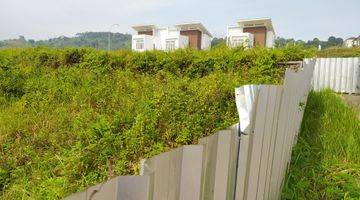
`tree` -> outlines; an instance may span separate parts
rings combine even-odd
[[[281,37],[277,37],[275,40],[275,47],[281,48],[286,46],[287,40],[287,39]]]
[[[224,45],[225,44],[226,45],[225,39],[223,38],[216,38],[215,36],[211,42],[211,46],[214,47],[220,45]]]
[[[342,46],[344,42],[345,41],[341,38],[336,38],[336,44],[337,42],[338,46]]]
[[[34,45],[35,44],[35,40],[31,39],[29,39],[28,42],[32,45]]]
[[[275,40],[275,47],[279,48],[283,48],[290,45],[304,45],[305,43],[304,41],[300,40],[294,41],[296,40],[292,38],[288,39],[283,38],[279,37],[278,36]]]
[[[19,39],[8,40],[2,41],[2,48],[21,47],[32,46],[36,46],[40,45],[43,46],[47,46],[56,48],[71,47],[92,47],[100,49],[107,49],[109,32],[87,32],[83,33],[78,33],[73,37],[68,37],[62,36],[45,40],[37,40],[39,41],[31,40],[26,40],[24,36],[19,36]],[[115,33],[111,33],[111,45],[112,49],[131,49],[131,35],[129,34]]]
[[[24,36],[20,35],[19,38],[19,40],[26,41],[26,40]]]

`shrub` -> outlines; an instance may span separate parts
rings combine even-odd
[[[63,67],[80,66],[84,68],[118,68],[127,69],[140,74],[155,74],[159,71],[166,71],[178,75],[192,77],[202,77],[216,70],[227,71],[240,70],[254,68],[259,68],[259,66],[267,66],[274,68],[277,62],[282,62],[300,60],[305,57],[312,57],[315,52],[296,46],[282,49],[275,49],[257,48],[245,50],[243,49],[230,49],[226,47],[219,47],[204,51],[198,51],[190,49],[179,49],[173,52],[153,51],[148,51],[141,53],[123,50],[111,52],[101,51],[90,49],[77,49],[73,48],[61,49],[54,49],[43,47],[39,47],[23,49],[10,49],[0,51],[0,64],[9,64],[24,66],[52,67],[54,68]]]
[[[291,48],[285,50],[258,48],[248,50],[219,47],[206,51],[197,51],[189,49],[182,49],[171,52],[152,51],[141,53],[129,51],[117,51],[109,52],[90,49],[54,49],[37,47],[25,49],[9,49],[0,51],[0,197],[4,199],[60,199],[69,194],[116,175],[135,174],[139,172],[139,160],[181,145],[196,143],[199,138],[211,134],[220,129],[224,129],[237,121],[233,92],[235,87],[250,83],[277,83],[281,81],[282,70],[275,63],[292,59],[299,59],[308,54],[305,49]]]
[[[2,66],[4,67],[0,67],[0,93],[6,97],[21,97],[24,93],[24,88],[23,88],[25,81],[25,76],[17,69],[12,67],[8,67]]]

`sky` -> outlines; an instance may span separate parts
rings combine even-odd
[[[89,0],[0,0],[0,40],[18,38],[21,34],[27,39],[47,39],[62,36],[73,36],[77,33],[89,31],[106,31],[128,33],[134,33],[130,25],[147,24],[154,24],[158,26],[168,26],[185,22],[201,22],[216,37],[225,37],[227,25],[235,25],[239,19],[271,17],[273,25],[277,36],[296,39],[309,40],[316,37],[325,40],[332,35],[344,38],[360,35],[360,0]]]

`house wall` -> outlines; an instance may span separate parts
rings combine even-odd
[[[154,37],[154,49],[161,50],[161,45],[162,47],[160,37]]]
[[[171,39],[175,39],[175,45],[177,49],[179,46],[179,37],[180,35],[179,30],[175,29],[171,29],[167,28],[166,29],[162,29],[160,33],[160,38],[161,48],[158,49],[162,50],[166,50],[166,40]]]
[[[189,30],[185,31],[180,31],[180,34],[184,36],[188,36],[189,40],[189,47],[192,48],[197,49],[201,49],[202,45],[201,47],[202,32],[198,30]]]
[[[247,27],[243,28],[243,32],[246,33],[244,32],[252,33],[254,36],[254,44],[257,45],[262,46],[266,46],[267,42],[266,44],[267,39],[266,38],[267,30],[265,26],[261,27]]]
[[[232,27],[228,27],[228,31],[227,35],[229,36],[236,35],[241,35],[243,32],[243,28],[238,26],[230,26]]]
[[[132,49],[137,51],[141,51],[152,50],[154,49],[154,37],[149,35],[135,35],[133,36],[132,37]],[[137,49],[136,48],[136,40],[138,39],[143,39],[144,41],[144,49],[141,50]]]
[[[272,48],[273,46],[274,48],[275,42],[275,35],[273,31],[267,31],[266,42],[266,47]]]
[[[202,34],[202,36],[201,49],[209,49],[211,46],[212,37],[210,37],[210,36],[206,34]]]
[[[147,50],[151,49],[166,50],[166,40],[171,39],[175,39],[176,48],[183,48],[190,47],[196,49],[206,49],[210,48],[212,39],[209,35],[205,34],[198,30],[191,30],[181,31],[177,28],[171,28],[158,28],[151,31],[139,31],[137,36],[136,34],[132,37],[151,37],[151,43],[150,39],[146,39],[146,41],[144,45]],[[133,38],[132,45],[132,49],[136,50],[136,43]]]
[[[228,46],[232,46],[233,48],[232,41],[233,43],[232,39],[234,35],[235,36],[243,38],[247,41],[243,45],[244,47],[249,48],[253,47],[254,43],[254,38],[253,34],[249,33],[245,33],[243,32],[243,28],[239,26],[229,26],[228,29],[227,34],[227,38],[226,42]]]
[[[165,49],[165,37],[167,37],[168,31],[166,28],[160,28],[162,29],[158,29],[155,31],[155,35],[154,35],[156,39],[155,40],[155,48],[159,50],[161,50]]]
[[[344,40],[346,41],[344,42],[346,47],[353,47],[360,46],[360,39],[346,39],[348,40]]]
[[[187,48],[189,44],[189,38],[186,36],[184,36],[180,35],[178,43],[178,48]]]
[[[360,38],[356,39],[355,39],[353,43],[353,46],[357,47],[360,46]]]

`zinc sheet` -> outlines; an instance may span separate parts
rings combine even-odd
[[[348,58],[317,58],[316,61],[314,72],[312,85],[314,90],[317,91],[328,88],[340,93],[356,94],[360,94],[360,57],[352,57]],[[305,61],[310,60],[306,59]]]

